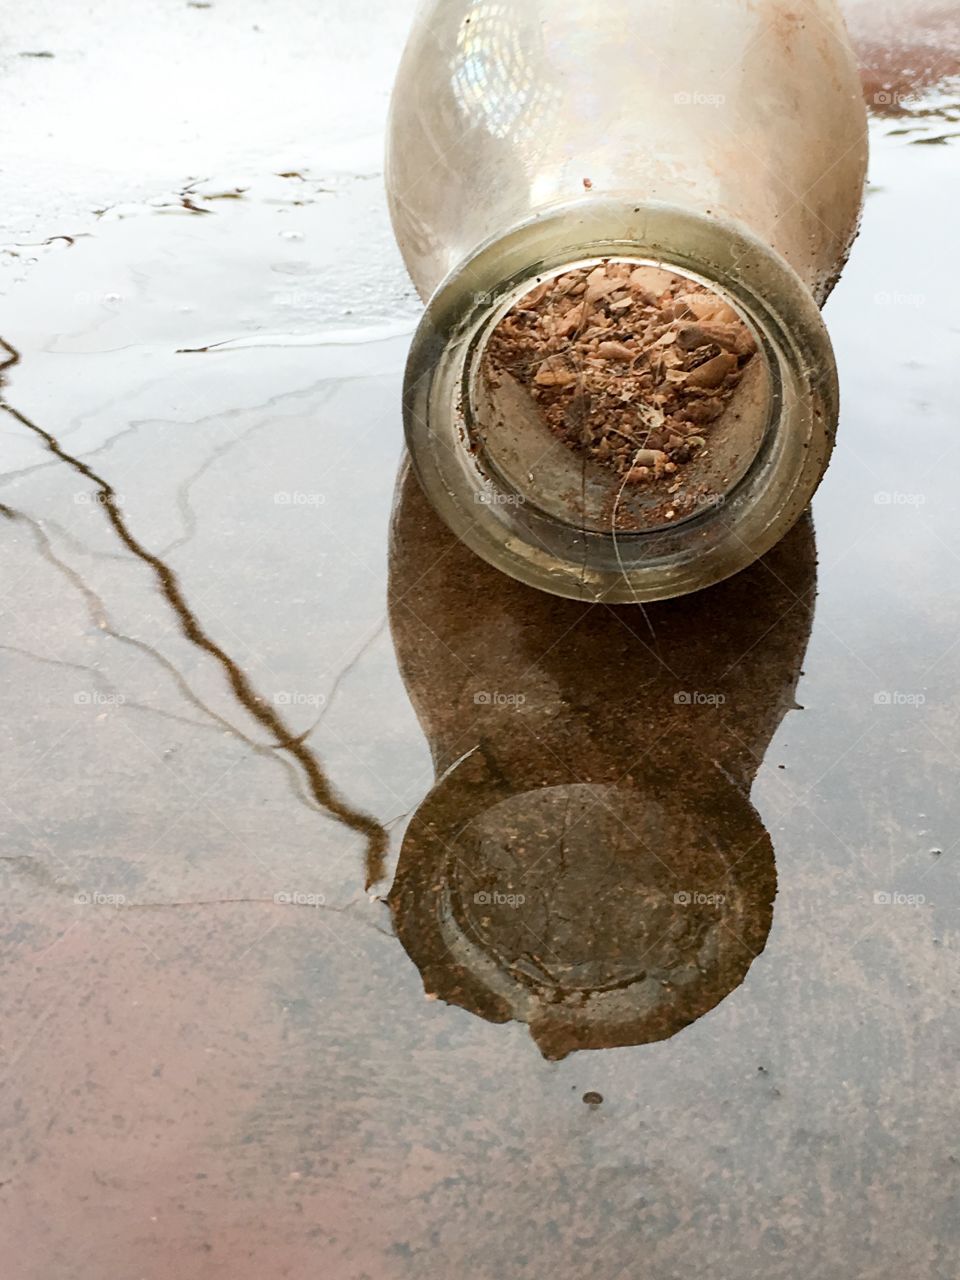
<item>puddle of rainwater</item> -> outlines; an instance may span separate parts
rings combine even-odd
[[[709,1263],[718,1277],[792,1276],[816,1232],[815,1275],[947,1277],[956,1254],[956,1163],[948,1140],[957,942],[957,563],[957,319],[944,263],[954,240],[958,143],[914,144],[955,130],[956,97],[947,86],[876,120],[864,232],[828,310],[845,394],[839,447],[812,514],[763,563],[707,594],[636,611],[585,607],[531,593],[473,558],[440,527],[403,468],[398,403],[407,336],[417,312],[390,241],[379,191],[363,180],[233,176],[106,211],[70,245],[51,241],[0,308],[7,357],[0,508],[3,551],[0,866],[6,902],[3,1087],[12,1108],[0,1192],[16,1212],[22,1276],[182,1275],[411,1276],[433,1269],[489,1277],[629,1271],[641,1247],[649,1275],[669,1277]]]

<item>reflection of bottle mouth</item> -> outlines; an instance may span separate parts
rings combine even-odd
[[[390,900],[400,941],[420,968],[427,991],[494,1021],[524,1020],[545,1056],[562,1057],[574,1049],[643,1043],[669,1037],[711,1008],[739,985],[769,933],[776,880],[771,843],[749,802],[720,778],[671,791],[671,779],[661,778],[663,790],[633,785],[559,784],[513,794],[505,784],[482,779],[483,765],[466,760],[433,791],[410,824]]]
[[[405,425],[413,463],[426,493],[451,528],[482,557],[518,579],[554,593],[577,598],[634,601],[677,596],[726,578],[762,555],[786,532],[807,505],[829,459],[837,413],[835,363],[815,300],[798,276],[775,252],[735,225],[675,207],[593,198],[543,215],[487,245],[451,277],[432,299],[411,350],[405,393]],[[687,282],[685,291],[716,298],[759,349],[728,404],[710,445],[704,435],[688,479],[705,501],[676,507],[666,503],[671,485],[615,487],[595,435],[578,451],[545,427],[524,378],[488,378],[483,371],[493,332],[515,305],[544,283],[602,263],[620,263]],[[662,430],[661,448],[642,458],[643,442],[631,427],[627,434],[636,447],[637,471],[690,462]],[[638,336],[614,329],[608,352]],[[655,394],[670,394],[667,370],[658,370]],[[593,422],[572,406],[571,431]],[[650,402],[651,431],[659,431],[658,405]],[[721,367],[731,361],[731,352],[716,352]],[[578,360],[593,358],[577,346]]]

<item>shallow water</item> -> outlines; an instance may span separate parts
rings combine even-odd
[[[213,142],[179,121],[156,121],[157,154],[130,132],[141,170],[76,177],[37,185],[10,214],[0,332],[8,346],[1,439],[0,838],[4,1137],[0,1181],[15,1280],[193,1277],[607,1276],[951,1280],[960,1262],[957,1198],[958,706],[957,322],[949,270],[960,178],[957,135],[957,86],[926,77],[917,102],[878,103],[864,231],[827,310],[845,394],[838,449],[812,513],[766,561],[709,593],[646,610],[591,608],[532,594],[479,563],[440,528],[402,468],[398,389],[417,306],[390,239],[376,163],[346,166],[333,144],[350,103],[355,157],[379,128],[385,67],[408,14],[367,5],[329,37],[333,64],[362,36],[377,101],[343,77],[318,89],[316,145],[301,118],[315,74],[279,24],[243,5],[270,40],[272,84],[292,86],[267,124],[244,102],[212,177]],[[37,144],[77,71],[73,46],[17,67],[13,86],[31,81]],[[240,69],[258,58],[217,8],[171,17],[151,58],[207,18]],[[53,5],[22,35],[38,51],[62,28]]]

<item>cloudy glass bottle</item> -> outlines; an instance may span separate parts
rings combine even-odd
[[[585,599],[643,601],[684,594],[728,577],[772,547],[805,509],[829,461],[838,415],[837,367],[819,310],[842,270],[858,226],[866,167],[866,122],[855,63],[835,0],[711,0],[710,4],[652,0],[423,0],[397,75],[388,137],[387,186],[395,234],[426,311],[411,348],[404,393],[405,430],[413,465],[429,499],[454,532],[478,554],[515,578],[554,593]],[[481,376],[486,346],[498,323],[540,282],[610,261],[664,271],[710,293],[746,325],[757,347],[756,372],[712,453],[709,503],[620,524],[600,490],[613,479],[554,441],[515,403],[498,399]]]

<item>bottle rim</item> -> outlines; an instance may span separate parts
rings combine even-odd
[[[812,292],[779,254],[739,224],[678,206],[592,196],[542,212],[483,245],[448,276],[430,300],[409,350],[404,387],[404,428],[412,465],[429,500],[454,533],[482,558],[518,580],[560,596],[604,602],[642,602],[678,596],[720,581],[752,563],[777,542],[806,508],[826,468],[833,446],[839,409],[836,367],[830,340]],[[560,520],[510,492],[477,450],[472,418],[473,390],[486,339],[497,320],[539,280],[570,268],[612,258],[663,267],[701,283],[738,310],[758,338],[770,377],[770,421],[756,458],[724,499],[668,527],[642,531],[592,530]]]

